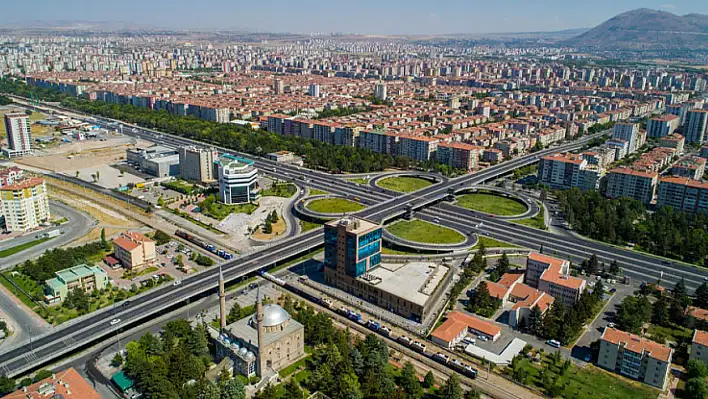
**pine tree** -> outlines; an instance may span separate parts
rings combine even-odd
[[[462,390],[460,386],[458,374],[453,373],[441,388],[439,393],[440,399],[462,399]]]
[[[696,289],[695,294],[696,298],[695,299],[695,305],[701,308],[705,309],[708,305],[708,285],[705,281]]]
[[[429,388],[435,385],[435,378],[431,370],[427,372],[424,378],[424,384],[425,388]]]
[[[107,241],[105,232],[105,228],[102,228],[100,238],[101,244],[104,250],[109,250],[110,248],[108,241]]]

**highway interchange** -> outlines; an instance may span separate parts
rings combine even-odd
[[[656,281],[663,274],[663,283],[670,286],[683,277],[689,289],[694,289],[708,277],[707,271],[674,261],[666,261],[647,255],[576,237],[560,236],[544,231],[498,219],[447,203],[443,200],[449,193],[465,187],[482,184],[524,166],[537,162],[540,157],[552,152],[578,149],[602,132],[592,136],[586,136],[574,142],[518,158],[463,177],[448,179],[413,193],[402,194],[357,184],[326,173],[309,170],[243,154],[256,161],[256,166],[264,172],[282,180],[290,180],[302,187],[307,186],[356,200],[370,207],[358,213],[359,216],[384,223],[405,214],[410,207],[415,210],[415,217],[455,229],[469,235],[477,233],[536,250],[543,247],[545,253],[579,262],[595,253],[602,262],[608,263],[616,259],[626,274],[637,281]],[[0,373],[15,376],[49,363],[65,354],[99,341],[117,330],[132,327],[165,310],[181,306],[185,301],[216,289],[218,270],[211,269],[185,278],[179,286],[163,286],[121,304],[116,308],[104,309],[56,328],[33,341],[32,345],[27,343],[0,355]],[[247,274],[300,255],[321,245],[323,241],[320,228],[269,245],[266,250],[235,259],[223,265],[226,280],[233,280]],[[122,133],[169,145],[204,144],[144,128],[125,126]],[[116,317],[123,321],[112,327],[110,321]],[[221,152],[234,152],[217,146]]]

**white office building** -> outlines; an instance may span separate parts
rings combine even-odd
[[[8,143],[8,147],[4,151],[8,157],[18,157],[31,154],[32,153],[31,144],[31,139],[30,126],[28,120],[28,115],[20,113],[15,113],[11,114],[5,114],[4,119]]]
[[[380,83],[376,85],[374,94],[376,99],[383,100],[385,101],[387,98],[387,88],[385,84]]]
[[[318,84],[310,84],[309,86],[308,93],[310,96],[315,97],[320,97],[320,85]]]
[[[260,195],[260,191],[257,183],[258,177],[258,170],[254,165],[253,161],[226,154],[219,158],[218,173],[218,177],[220,196],[221,201],[226,204],[232,204],[247,203],[256,200]]]

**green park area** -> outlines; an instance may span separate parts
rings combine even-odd
[[[521,355],[517,356],[505,371],[512,380],[543,391],[549,397],[569,399],[591,399],[595,398],[612,399],[623,399],[627,398],[640,399],[655,399],[659,392],[642,383],[630,381],[590,365],[582,368],[574,365],[569,359],[564,360],[558,351],[550,354],[542,354],[541,359],[538,363]]]
[[[404,221],[403,219],[385,228],[392,234],[403,239],[415,242],[437,244],[455,244],[463,242],[465,238],[462,234],[454,230],[441,226],[420,220]]]
[[[302,232],[304,232],[321,227],[322,225],[318,223],[310,222],[309,221],[299,220]]]
[[[432,185],[432,182],[418,177],[402,176],[395,177],[391,177],[380,180],[376,183],[378,186],[395,191],[409,193],[426,187]]]
[[[456,204],[465,208],[500,216],[511,216],[523,214],[528,209],[525,205],[514,199],[494,194],[478,192],[476,193],[464,194],[458,197]]]
[[[355,212],[359,211],[365,208],[365,206],[356,202],[341,198],[326,198],[324,199],[318,199],[310,202],[305,206],[310,210],[319,213],[331,214]]]
[[[310,188],[309,195],[312,196],[323,195],[328,194],[327,192],[322,190]]]

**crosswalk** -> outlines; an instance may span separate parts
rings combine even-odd
[[[23,355],[24,358],[27,363],[32,363],[38,360],[38,356],[33,352],[30,352]]]

